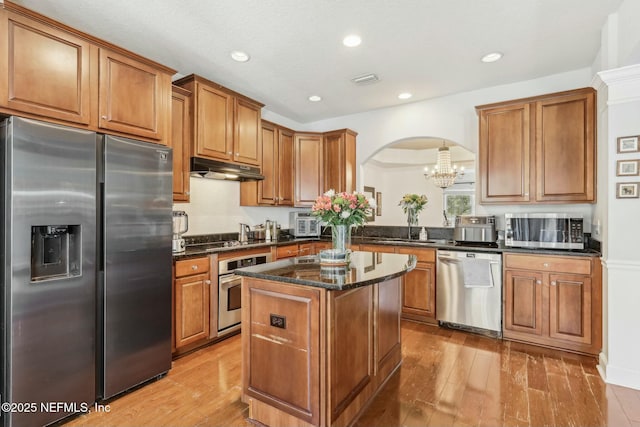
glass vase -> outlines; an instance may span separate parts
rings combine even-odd
[[[332,225],[332,249],[339,251],[341,253],[346,253],[350,246],[350,227],[346,225],[340,224]]]
[[[411,240],[411,227],[413,226],[417,226],[418,224],[418,215],[416,209],[412,208],[413,207],[408,207],[406,213],[407,213],[408,233],[408,239]]]

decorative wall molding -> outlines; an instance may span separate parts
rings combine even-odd
[[[634,261],[621,260],[609,259],[608,260],[602,259],[602,265],[609,270],[615,270],[613,269],[622,270],[635,270],[640,271],[640,262]]]

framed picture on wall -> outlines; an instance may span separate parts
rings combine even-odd
[[[376,216],[381,216],[382,214],[382,193],[380,192],[376,192],[376,199],[375,197],[376,203]]]
[[[618,183],[617,185],[616,198],[622,199],[623,198],[638,198],[639,196],[638,191],[638,187],[640,183],[634,182],[636,183],[627,182],[629,183]]]
[[[628,137],[621,137],[617,139],[617,152],[620,153],[638,152],[639,150],[638,140],[639,136],[630,136]]]
[[[639,176],[639,168],[640,160],[618,160],[616,170],[616,176]]]
[[[376,194],[375,189],[374,187],[366,186],[364,186],[364,190],[363,192],[366,197],[371,199],[375,199]],[[367,222],[374,222],[376,214],[376,209],[372,210],[371,215],[367,216]]]

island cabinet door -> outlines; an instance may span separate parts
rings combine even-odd
[[[244,365],[243,378],[243,389],[253,418],[267,425],[289,425],[293,423],[300,424],[300,420],[315,425],[320,425],[320,344],[322,339],[320,331],[320,301],[323,290],[317,288],[290,286],[255,279],[243,278],[242,302],[243,308],[242,332]]]
[[[375,323],[376,325],[374,338],[375,342],[375,373],[378,378],[386,378],[401,360],[401,342],[400,315],[402,307],[401,295],[402,293],[402,282],[401,278],[396,278],[377,284],[374,289],[375,293]]]
[[[351,420],[362,404],[359,400],[364,396],[370,395],[367,390],[373,388],[375,359],[374,350],[374,298],[374,286],[366,286],[346,291],[332,291],[329,295],[328,314],[329,330],[327,355],[328,353],[329,411],[328,417],[339,425],[341,420]]]

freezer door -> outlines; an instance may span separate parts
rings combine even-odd
[[[96,240],[96,144],[95,133],[12,116],[3,125],[1,141],[3,162],[2,185],[3,244],[2,282],[3,380],[2,401],[35,404],[36,412],[22,411],[5,414],[5,425],[22,426],[39,426],[51,423],[74,412],[85,410],[95,402],[95,363],[96,329],[95,324]],[[61,402],[66,406],[42,410],[41,404]]]
[[[170,370],[171,360],[172,188],[172,154],[170,149],[158,145],[104,135],[104,181],[102,194],[103,218],[104,281],[101,285],[102,309],[103,358],[101,362],[102,398],[108,398]]]

